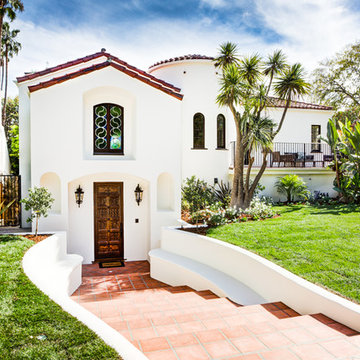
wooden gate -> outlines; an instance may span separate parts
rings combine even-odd
[[[14,203],[4,212],[4,213],[0,215],[0,227],[17,226],[21,226],[21,207],[20,203],[21,197],[21,177],[16,175],[0,175],[0,205],[2,202],[4,207],[5,206],[15,199]]]
[[[124,258],[123,229],[123,183],[119,182],[112,182],[100,183],[94,183],[94,205],[95,243],[95,260],[118,260]]]

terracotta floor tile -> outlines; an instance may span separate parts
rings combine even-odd
[[[250,335],[249,331],[244,327],[240,326],[236,327],[233,327],[222,329],[221,330],[227,338],[231,339]]]
[[[300,328],[294,328],[296,329],[282,330],[281,332],[292,341],[296,344],[301,344],[313,341],[317,338],[309,332],[304,329]]]
[[[166,336],[180,334],[184,332],[179,328],[179,326],[175,324],[171,324],[169,325],[163,325],[155,326],[157,332],[159,336]]]
[[[157,336],[154,329],[152,327],[150,328],[143,328],[131,330],[131,334],[132,334],[134,340],[141,340],[153,338]]]
[[[170,346],[168,342],[165,337],[156,337],[154,338],[142,340],[139,341],[143,352],[148,352],[162,350],[170,349]]]
[[[170,342],[173,347],[179,347],[193,345],[198,343],[197,339],[195,338],[193,334],[187,333],[186,334],[182,334],[172,335],[167,336],[168,341]]]
[[[307,331],[313,335],[318,339],[326,339],[339,338],[343,338],[345,335],[325,325],[321,324],[317,325],[319,326],[313,326],[306,328]]]
[[[344,339],[340,339],[338,340],[334,340],[326,342],[321,342],[320,344],[328,351],[336,357],[340,358],[340,357],[360,355],[360,349],[352,344],[348,341]]]
[[[224,317],[223,320],[225,320],[227,324],[231,327],[239,326],[247,324],[248,322],[245,318],[244,316],[240,315],[235,315],[237,316]]]
[[[202,324],[208,329],[216,329],[229,327],[229,326],[224,320],[220,319],[208,319],[206,320],[202,320]]]
[[[150,327],[152,326],[150,320],[148,319],[139,319],[135,320],[128,320],[128,324],[131,330],[134,329],[145,328]]]
[[[259,355],[255,354],[252,354],[248,355],[242,355],[230,358],[232,359],[230,360],[263,360]]]
[[[239,338],[233,339],[230,341],[243,353],[254,352],[263,350],[267,349],[264,344],[255,338],[250,336],[244,336]]]
[[[206,360],[210,358],[204,349],[199,345],[190,345],[192,346],[180,347],[175,348],[175,350],[180,360]]]
[[[264,323],[253,323],[255,324],[249,323],[246,326],[246,327],[250,332],[256,335],[274,332],[275,330],[275,329],[271,324],[267,322],[262,322]]]
[[[179,325],[183,331],[184,332],[194,332],[204,330],[206,330],[205,326],[199,321],[190,321],[192,322],[188,322],[179,324]]]
[[[172,350],[161,350],[163,351],[158,351],[146,353],[145,354],[149,360],[177,360],[177,358],[176,356]]]
[[[306,344],[304,345],[299,345],[291,348],[291,350],[303,360],[333,360],[336,358],[318,344]]]
[[[223,340],[225,339],[222,333],[218,330],[206,330],[202,331],[199,331],[195,333],[198,338],[201,341],[199,342],[205,343],[219,340]]]
[[[285,336],[278,332],[273,332],[275,333],[270,333],[259,335],[258,334],[258,339],[270,348],[276,348],[281,347],[288,346],[293,344],[294,343]]]
[[[265,360],[297,360],[299,359],[294,353],[287,349],[274,349],[276,350],[272,350],[260,353]]]
[[[152,314],[152,316],[150,316],[152,322],[154,326],[163,325],[167,325],[174,324],[175,322],[175,321],[172,317],[162,316],[164,315],[159,316],[155,316],[155,318]]]
[[[239,354],[239,351],[227,341],[225,340],[219,340],[221,341],[217,341],[204,344],[205,349],[206,349],[212,358],[219,358],[226,357]]]

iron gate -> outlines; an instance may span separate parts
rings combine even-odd
[[[21,216],[21,206],[20,202],[21,198],[21,176],[13,175],[0,175],[0,205],[2,202],[4,207],[5,206],[15,199],[14,203],[0,216],[0,227],[11,226],[20,226]]]

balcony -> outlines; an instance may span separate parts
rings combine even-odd
[[[329,145],[325,143],[299,143],[278,142],[274,143],[272,152],[267,155],[267,168],[275,168],[288,167],[295,168],[299,167],[304,168],[326,168],[334,158]],[[253,168],[261,167],[263,159],[263,156],[260,147],[251,153],[254,158]],[[234,168],[235,148],[235,141],[230,143],[231,152],[230,168]],[[249,159],[248,155],[245,160],[245,165],[248,165]]]

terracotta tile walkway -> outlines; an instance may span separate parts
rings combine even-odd
[[[149,274],[149,263],[143,262],[128,262],[124,268],[99,269],[97,265],[83,265],[83,285],[72,295],[73,299],[98,316],[128,339],[151,359],[156,360],[230,359],[235,360],[295,360],[360,359],[360,334],[321,314],[301,316],[281,302],[261,305],[239,306],[224,298],[219,298],[209,291],[195,291],[186,286],[172,287],[151,278]]]

